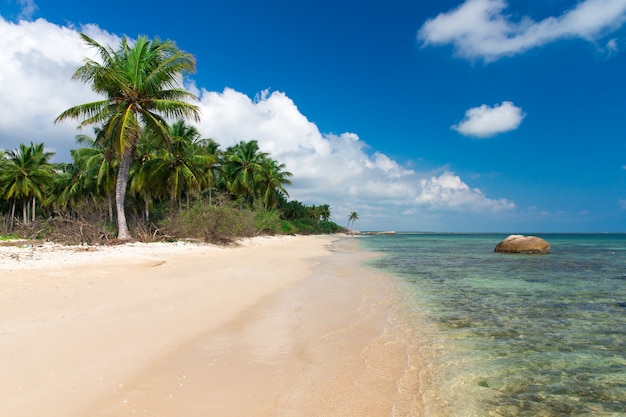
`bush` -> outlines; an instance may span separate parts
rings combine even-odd
[[[297,220],[283,221],[282,229],[284,233],[295,234],[330,234],[345,231],[345,229],[333,222],[327,221],[319,221],[309,218],[302,218]]]
[[[204,201],[198,201],[189,209],[184,209],[177,212],[162,222],[160,232],[170,238],[189,238],[202,240],[208,243],[228,244],[238,237],[250,237],[256,234],[255,222],[257,217],[253,210],[235,208],[228,204],[217,206],[212,205]]]
[[[280,214],[277,212],[272,210],[270,211],[263,209],[258,209],[255,213],[255,221],[254,223],[257,234],[277,234],[282,232],[282,224],[280,218]]]

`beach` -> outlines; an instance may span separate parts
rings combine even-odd
[[[396,293],[390,277],[362,265],[371,254],[357,249],[356,239],[338,236],[285,236],[252,238],[232,247],[182,243],[131,244],[109,247],[60,247],[52,245],[0,248],[0,356],[2,364],[0,415],[65,417],[146,415],[153,416],[352,416],[421,415],[418,397],[429,395],[418,384],[425,374],[409,360],[410,340],[391,318]]]

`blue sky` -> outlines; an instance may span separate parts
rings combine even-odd
[[[87,88],[69,78],[88,52],[77,37],[80,31],[115,46],[121,36],[135,38],[140,35],[170,39],[197,58],[197,70],[183,84],[197,95],[202,112],[201,132],[226,147],[238,141],[254,139],[295,174],[290,196],[309,204],[330,203],[334,221],[345,224],[350,210],[360,213],[355,227],[365,230],[409,230],[471,232],[626,232],[626,0],[462,0],[429,2],[417,1],[207,1],[194,5],[155,1],[150,3],[113,1],[101,3],[1,0],[0,11],[0,94],[10,111],[0,115],[0,149],[13,149],[21,142],[44,142],[57,153],[56,160],[67,160],[74,141],[76,122],[56,126],[51,121],[65,108],[94,98]]]

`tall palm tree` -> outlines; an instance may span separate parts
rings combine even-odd
[[[272,209],[278,207],[279,197],[280,193],[288,197],[289,195],[285,188],[286,185],[291,185],[291,181],[287,178],[292,177],[293,173],[284,170],[286,164],[278,164],[278,162],[270,158],[266,158],[262,163],[259,171],[255,179],[260,187],[260,196],[263,204],[266,209]]]
[[[352,234],[352,229],[350,228],[350,224],[352,221],[352,227],[354,227],[354,223],[357,219],[358,221],[358,213],[355,211],[351,211],[349,215],[348,228]]]
[[[78,135],[75,140],[80,144],[85,146],[71,151],[71,155],[76,166],[81,174],[76,185],[79,186],[96,200],[105,197],[107,202],[109,220],[113,222],[113,202],[115,195],[115,187],[119,162],[112,147],[107,146],[107,140],[103,136],[103,129],[95,128],[96,140],[86,135]]]
[[[260,172],[264,161],[269,155],[260,151],[257,140],[252,140],[248,142],[242,141],[226,150],[223,171],[229,192],[236,196],[243,197],[250,205],[256,193],[256,187],[255,178]]]
[[[19,200],[22,204],[23,223],[29,223],[29,212],[33,221],[35,220],[37,199],[42,200],[47,191],[53,186],[54,166],[49,162],[55,152],[45,152],[43,143],[35,144],[31,143],[29,147],[21,143],[18,149],[8,152],[7,158],[3,164],[1,173],[4,197],[12,201],[11,217],[14,217],[15,205]]]
[[[197,99],[194,95],[180,87],[179,81],[183,74],[195,70],[195,58],[191,55],[179,50],[172,41],[151,40],[140,36],[132,46],[125,37],[117,50],[100,44],[86,35],[80,34],[86,44],[96,49],[102,63],[86,58],[83,66],[79,66],[72,77],[89,84],[94,91],[103,95],[105,99],[76,106],[66,110],[57,117],[55,123],[67,119],[82,119],[80,127],[93,124],[102,125],[102,138],[106,138],[120,160],[119,169],[116,182],[116,206],[118,229],[118,239],[126,240],[131,238],[127,225],[124,205],[130,169],[138,139],[145,128],[157,135],[167,138],[169,133],[165,118],[178,118],[191,117],[198,120],[198,108],[184,100]]]
[[[216,156],[206,151],[204,144],[197,129],[179,120],[170,127],[170,138],[168,146],[159,147],[147,136],[142,146],[145,161],[138,168],[133,177],[131,187],[136,192],[146,195],[168,196],[171,202],[182,204],[182,197],[186,195],[188,205],[191,192],[208,186],[210,182],[210,167],[216,163]]]
[[[320,206],[319,205],[320,215],[320,219],[323,221],[329,221],[331,216],[331,212],[330,207],[328,204],[324,204]]]

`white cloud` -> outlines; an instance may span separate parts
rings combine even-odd
[[[549,17],[537,22],[527,16],[515,21],[503,11],[509,6],[505,0],[467,0],[458,7],[427,21],[421,28],[417,38],[425,45],[441,45],[452,44],[459,56],[471,59],[480,58],[490,61],[521,53],[525,51],[560,39],[577,38],[592,40],[620,27],[626,20],[626,0],[585,0],[580,2],[573,8],[558,17]]]
[[[74,71],[93,51],[85,47],[76,30],[71,28],[58,26],[41,19],[30,22],[24,21],[12,23],[0,18],[0,91],[3,102],[3,108],[11,110],[0,112],[0,148],[16,148],[19,142],[44,142],[49,150],[66,153],[73,144],[76,133],[76,122],[66,122],[54,127],[54,119],[64,110],[74,105],[98,98],[86,85],[71,79]],[[83,29],[102,42],[116,38],[90,25]]]
[[[487,198],[479,189],[472,189],[457,176],[450,172],[446,172],[437,177],[433,176],[430,178],[420,180],[421,190],[419,194],[416,198],[416,202],[421,205],[427,205],[434,208],[452,208],[461,210],[480,211],[495,211],[510,210],[515,208],[515,204],[509,200],[503,199],[495,200]]]
[[[458,124],[452,126],[453,129],[464,135],[480,138],[486,138],[501,133],[517,129],[525,116],[521,109],[508,100],[502,103],[493,107],[485,105],[467,110],[465,114],[465,118]]]
[[[199,96],[198,103],[201,110],[201,120],[198,127],[203,136],[213,138],[225,148],[242,140],[258,140],[261,149],[270,153],[294,174],[293,185],[289,189],[291,197],[309,204],[330,203],[334,220],[341,223],[353,209],[359,213],[359,227],[372,228],[428,229],[449,230],[452,223],[443,221],[440,225],[429,221],[439,214],[431,209],[444,213],[512,209],[514,205],[503,200],[492,200],[476,189],[471,188],[452,173],[439,169],[435,180],[429,179],[434,173],[421,173],[400,164],[383,153],[373,150],[354,133],[348,132],[337,134],[324,133],[301,113],[294,102],[283,92],[262,91],[254,99],[229,87],[221,92],[208,91],[188,80],[188,88]],[[14,149],[22,142],[45,142],[47,150],[57,151],[57,160],[69,160],[69,150],[76,147],[75,140],[77,122],[71,121],[56,125],[52,121],[66,108],[98,98],[84,84],[71,79],[73,72],[94,51],[86,49],[75,28],[58,26],[41,19],[31,22],[10,23],[0,18],[0,94],[6,111],[0,112],[0,149]],[[100,42],[116,46],[120,39],[94,25],[79,28]],[[451,177],[457,181],[455,186],[446,186],[444,180]]]
[[[20,0],[18,1],[22,9],[19,16],[21,19],[30,20],[35,12],[36,12],[38,8],[33,0]]]
[[[202,121],[199,130],[207,137],[211,137],[224,146],[229,146],[241,140],[257,139],[262,150],[269,152],[294,174],[293,183],[289,190],[291,197],[308,203],[325,202],[331,204],[333,211],[346,214],[355,207],[367,207],[367,214],[360,218],[411,215],[430,209],[453,211],[491,212],[515,209],[514,203],[506,200],[494,200],[487,197],[480,190],[472,188],[451,172],[444,172],[437,177],[404,167],[380,152],[366,153],[367,147],[354,133],[324,134],[299,111],[293,101],[281,92],[263,92],[254,101],[244,94],[231,89],[225,89],[222,93],[201,91],[199,104],[202,112]]]

